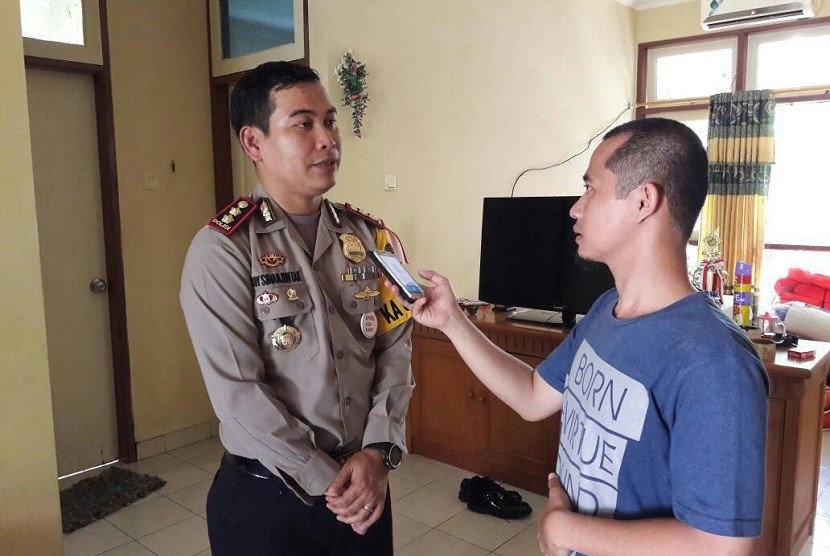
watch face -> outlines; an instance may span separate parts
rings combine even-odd
[[[400,447],[394,444],[390,449],[388,453],[388,460],[390,465],[393,469],[398,467],[402,461],[402,451]]]

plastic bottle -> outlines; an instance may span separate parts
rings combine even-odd
[[[748,328],[752,326],[753,317],[752,313],[753,303],[753,295],[751,265],[743,261],[737,261],[735,271],[735,278],[733,294],[733,320],[741,327]]]

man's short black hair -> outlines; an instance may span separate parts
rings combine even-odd
[[[231,124],[237,136],[243,126],[250,125],[260,129],[267,135],[269,131],[269,119],[275,107],[271,97],[271,93],[302,83],[319,82],[320,78],[316,71],[308,67],[293,63],[281,62],[266,62],[247,72],[243,76],[237,83],[231,94],[230,105],[230,118]]]
[[[690,236],[705,200],[708,190],[708,166],[706,150],[697,135],[687,126],[677,121],[664,118],[644,118],[621,124],[607,133],[603,140],[628,134],[628,139],[614,151],[606,162],[606,166],[617,178],[617,198],[623,198],[640,185],[647,182],[653,183],[662,189],[667,200],[670,214],[676,225],[686,239]]]

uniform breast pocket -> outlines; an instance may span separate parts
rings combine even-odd
[[[301,284],[258,287],[255,292],[255,311],[260,323],[261,333],[261,345],[264,355],[280,367],[293,361],[299,362],[313,358],[320,350],[313,315],[313,303],[309,294],[307,284]]]

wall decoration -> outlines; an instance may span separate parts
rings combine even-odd
[[[362,122],[369,99],[366,82],[368,74],[365,64],[356,59],[351,48],[341,57],[335,70],[335,74],[343,96],[343,105],[351,107],[352,111],[352,121],[353,133],[361,139]]]

